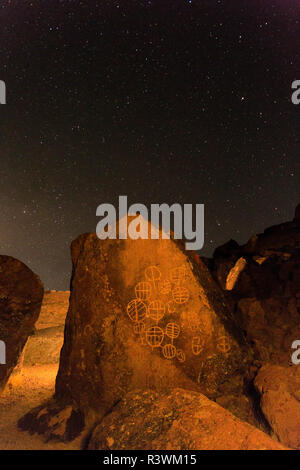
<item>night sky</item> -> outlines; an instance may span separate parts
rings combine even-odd
[[[69,248],[71,241],[81,233],[96,230],[96,206],[105,202],[117,204],[118,195],[128,195],[129,203],[199,203],[205,203],[205,246],[199,255],[210,256],[216,247],[232,238],[244,243],[252,235],[267,227],[293,218],[295,206],[299,201],[300,106],[291,104],[291,83],[300,77],[300,5],[298,0],[218,0],[97,1],[55,0],[0,0],[0,77],[7,85],[7,105],[0,105],[0,198],[2,221],[0,228],[1,253],[18,257],[39,275],[47,288],[68,289],[71,266]]]

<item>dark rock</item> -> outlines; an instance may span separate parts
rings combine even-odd
[[[239,252],[240,248],[240,246],[235,240],[231,239],[226,243],[215,249],[214,256],[213,254],[214,259],[220,258],[224,259],[225,258],[231,258],[234,254]]]
[[[246,245],[240,247],[231,242],[216,250],[214,258],[209,266],[213,275],[226,294],[227,300],[239,321],[247,340],[253,348],[257,360],[270,362],[278,364],[288,364],[290,360],[292,342],[300,337],[299,317],[300,311],[300,225],[296,222],[298,211],[297,207],[294,221],[280,224],[267,229],[261,234],[253,236]]]
[[[6,344],[6,365],[0,365],[0,390],[2,390],[7,382],[9,377],[13,370],[17,365],[21,357],[23,348],[29,336],[34,330],[34,325],[38,318],[40,312],[43,295],[43,286],[39,278],[26,266],[21,262],[11,257],[5,256],[0,256],[0,339]]]

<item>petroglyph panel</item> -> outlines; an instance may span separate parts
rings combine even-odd
[[[217,349],[222,353],[227,354],[231,350],[231,346],[230,339],[225,335],[224,335],[217,338],[216,345]]]
[[[161,352],[162,357],[168,360],[176,360],[181,363],[186,361],[187,355],[191,357],[200,356],[212,337],[214,330],[211,315],[211,311],[208,307],[207,298],[203,299],[203,306],[199,310],[199,299],[203,298],[198,289],[192,296],[193,288],[193,279],[186,266],[177,266],[169,270],[167,275],[163,275],[163,271],[160,266],[150,265],[144,270],[142,279],[138,279],[133,290],[133,297],[127,305],[127,314],[133,323],[133,329],[139,344]],[[212,344],[215,353],[228,354],[231,348],[230,341],[222,330]]]

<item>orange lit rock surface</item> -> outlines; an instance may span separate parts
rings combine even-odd
[[[57,406],[72,406],[74,411],[82,416],[88,426],[100,419],[129,391],[136,388],[157,390],[161,392],[178,387],[201,391],[211,397],[242,390],[243,374],[250,360],[250,354],[227,306],[221,291],[214,281],[205,265],[193,255],[189,256],[172,240],[100,240],[94,234],[80,236],[72,245],[73,272],[69,310],[66,321],[65,337],[57,380],[54,408],[43,413],[43,423],[57,412]]]
[[[181,389],[175,389],[169,393],[162,395],[153,391],[135,391],[128,394],[123,399],[103,420],[94,430],[89,445],[89,449],[113,450],[138,449],[157,450],[161,449],[172,450],[280,450],[285,448],[262,432],[234,417],[231,413],[201,394]]]
[[[29,335],[34,331],[34,325],[38,318],[40,312],[43,295],[43,286],[39,278],[26,266],[20,261],[8,256],[0,256],[0,340],[5,342],[6,348],[6,364],[0,366],[0,390],[3,389],[10,375],[17,364],[21,356],[23,348]]]
[[[65,339],[57,381],[56,395],[76,402],[81,409],[94,409],[105,412],[131,388],[141,387],[163,389],[180,385],[193,388],[195,384],[209,395],[214,396],[228,387],[237,386],[240,373],[249,359],[246,348],[219,289],[214,282],[204,264],[187,257],[186,253],[173,240],[110,240],[100,241],[96,236],[91,234],[76,241],[72,250],[80,255],[73,257],[74,267],[70,307],[67,317]]]
[[[300,366],[284,367],[273,365],[267,365],[261,368],[255,380],[255,386],[261,397],[260,406],[266,418],[274,433],[282,443],[291,448],[300,449]]]

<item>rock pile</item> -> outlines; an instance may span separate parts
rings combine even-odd
[[[232,241],[217,249],[212,260],[201,260],[194,254],[185,252],[179,243],[172,240],[100,240],[93,234],[82,235],[72,243],[73,268],[70,299],[55,395],[52,401],[30,412],[19,423],[23,429],[43,433],[47,438],[72,439],[83,431],[89,449],[278,449],[283,447],[260,430],[268,433],[287,447],[299,448],[300,388],[299,366],[291,364],[292,342],[300,339],[300,223],[298,207],[293,221],[267,229],[263,234],[256,235],[243,247]]]

